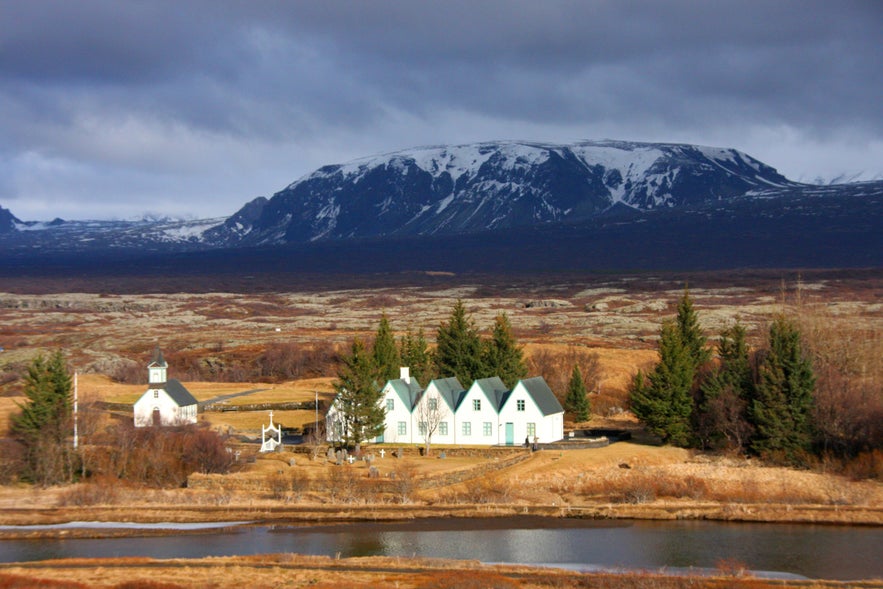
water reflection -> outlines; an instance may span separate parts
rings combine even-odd
[[[310,527],[250,526],[190,535],[89,539],[0,540],[0,561],[12,562],[58,558],[136,556],[159,558],[199,558],[209,556],[290,552],[316,555],[429,557],[532,564],[566,564],[580,567],[633,568],[714,568],[721,559],[734,559],[757,571],[781,571],[810,577],[846,580],[883,577],[883,529],[876,527],[750,524],[711,522],[607,522],[529,518],[508,518],[489,520],[427,520],[389,524],[359,523]]]

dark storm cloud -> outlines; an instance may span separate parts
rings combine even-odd
[[[794,2],[462,1],[186,2],[0,1],[0,171],[0,203],[22,216],[113,216],[143,211],[227,215],[256,193],[269,193],[319,165],[422,143],[458,142],[499,138],[526,138],[559,141],[598,137],[714,143],[743,149],[794,176],[833,173],[844,167],[879,175],[881,151],[883,76],[878,60],[883,14],[877,2]]]

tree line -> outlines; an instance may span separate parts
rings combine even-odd
[[[387,315],[382,314],[373,342],[369,345],[358,337],[353,340],[349,353],[342,356],[337,379],[334,386],[343,423],[342,435],[346,444],[356,445],[382,434],[386,412],[380,405],[383,383],[400,377],[400,367],[409,366],[411,377],[423,384],[440,377],[455,377],[467,389],[476,379],[499,376],[506,386],[511,387],[528,374],[522,348],[515,339],[510,321],[505,313],[497,315],[489,338],[483,338],[462,301],[457,300],[448,319],[439,325],[436,334],[436,348],[431,350],[422,329],[415,333],[409,330],[396,342]]]
[[[411,376],[424,385],[436,378],[454,377],[467,390],[476,379],[498,376],[509,389],[529,374],[523,349],[514,335],[510,320],[504,312],[497,315],[488,337],[482,337],[462,301],[458,300],[453,307],[449,318],[438,326],[436,334],[436,348],[430,349],[422,328],[415,333],[409,330],[396,342],[387,315],[382,315],[373,342],[369,345],[359,338],[354,339],[349,353],[343,356],[335,387],[343,421],[342,437],[347,444],[354,445],[382,434],[385,417],[384,409],[379,405],[383,383],[399,377],[400,366],[409,366]],[[590,408],[583,376],[578,365],[574,364],[564,406],[581,421],[588,420]]]
[[[805,344],[798,321],[782,312],[772,320],[764,346],[752,351],[746,340],[746,329],[738,323],[722,330],[715,347],[716,359],[702,330],[689,291],[685,291],[678,305],[676,319],[664,321],[660,330],[658,363],[648,372],[638,371],[630,388],[631,411],[663,442],[678,446],[742,452],[789,464],[806,464],[811,457],[834,452],[845,458],[881,448],[881,428],[868,422],[854,423],[851,431],[865,434],[853,435],[848,443],[835,444],[832,422],[839,423],[851,409],[845,406],[839,411],[825,400],[826,386],[819,389],[811,351]],[[879,419],[880,403],[866,407]]]

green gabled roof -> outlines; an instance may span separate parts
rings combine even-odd
[[[532,398],[544,416],[550,415],[564,412],[563,408],[546,382],[543,377],[539,376],[519,381]]]
[[[423,390],[419,383],[415,378],[411,378],[409,383],[402,379],[397,379],[389,380],[387,383],[393,390],[410,412],[415,406],[418,399]]]
[[[466,392],[456,377],[449,377],[447,378],[442,378],[431,381],[430,385],[436,389],[439,395],[453,412],[455,412],[465,396]]]
[[[508,397],[510,391],[499,377],[489,377],[474,381],[473,386],[477,386],[482,392],[488,401],[498,414]]]

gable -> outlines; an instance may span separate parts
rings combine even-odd
[[[385,389],[390,389],[393,394],[409,412],[413,411],[422,390],[422,388],[417,380],[412,378],[409,383],[401,379],[394,379],[387,382]],[[385,394],[389,397],[389,391]]]
[[[496,413],[500,411],[508,397],[509,390],[499,377],[490,377],[476,380],[473,384],[473,389],[477,389],[479,395],[485,398]]]
[[[433,391],[442,399],[452,412],[455,412],[466,396],[466,392],[456,377],[450,377],[432,380],[426,390],[426,395]]]
[[[564,412],[563,408],[543,378],[543,377],[535,377],[521,380],[512,391],[522,388],[534,402],[542,414],[546,416]]]

